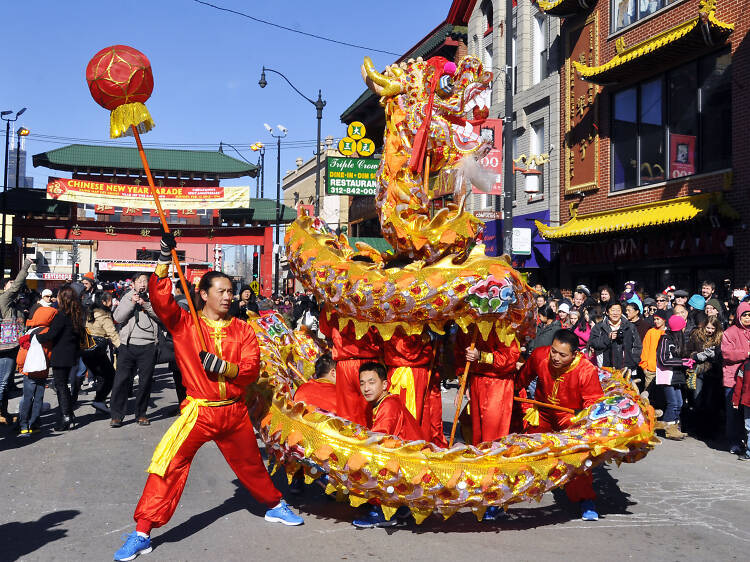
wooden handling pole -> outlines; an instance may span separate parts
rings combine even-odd
[[[514,396],[514,400],[518,402],[531,404],[542,407],[559,411],[572,414],[576,412],[572,409],[548,403],[537,401],[532,399],[528,399]]]
[[[136,142],[141,160],[146,174],[152,196],[154,200],[163,230],[166,234],[170,232],[160,201],[149,165],[145,154],[138,130],[135,125],[130,125]],[[176,249],[171,250],[172,259],[179,277],[183,292],[187,298],[189,308],[200,342],[203,351],[208,351],[204,336],[200,326],[196,310],[193,302],[190,296],[189,288],[181,267]]]
[[[470,361],[467,360],[465,366],[464,372],[460,384],[460,388],[456,398],[456,407],[449,443],[449,448],[452,448],[454,442],[456,429],[460,413],[467,382],[468,374],[470,366]],[[473,327],[473,335],[470,350],[474,350],[476,346],[476,342],[478,333],[478,328],[475,324]]]

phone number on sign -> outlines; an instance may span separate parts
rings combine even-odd
[[[346,187],[330,187],[329,192],[334,195],[376,195],[376,188]]]

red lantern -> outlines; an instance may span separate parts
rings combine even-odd
[[[122,45],[116,45],[100,50],[87,65],[86,77],[92,97],[102,107],[111,110],[110,125],[110,137],[115,138],[125,135],[132,134],[131,125],[136,126],[141,134],[148,131],[155,125],[144,103],[150,96],[153,90],[153,78],[149,60],[144,54],[134,48]]]

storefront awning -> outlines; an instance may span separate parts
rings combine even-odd
[[[597,0],[538,0],[537,3],[539,9],[552,16],[565,17],[571,16],[589,10],[596,4]]]
[[[739,219],[739,214],[724,201],[721,193],[709,193],[673,199],[580,216],[575,213],[575,209],[571,207],[572,217],[567,223],[558,227],[552,227],[536,221],[540,233],[545,239],[561,241],[568,239],[576,239],[661,225],[683,223],[716,214],[732,219]]]
[[[596,66],[588,66],[577,61],[572,61],[573,66],[583,79],[601,85],[612,84],[632,79],[634,75],[642,69],[646,69],[652,66],[662,68],[670,64],[689,60],[709,48],[723,44],[734,29],[734,24],[719,21],[716,16],[716,0],[703,0],[699,5],[699,12],[697,16],[655,36],[630,47],[625,46],[622,36],[616,40],[617,55],[606,63]]]

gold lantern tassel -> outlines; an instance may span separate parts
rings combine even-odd
[[[144,104],[139,102],[133,102],[120,105],[111,112],[110,119],[110,138],[117,138],[132,135],[131,126],[135,126],[141,134],[145,133],[151,130],[155,125],[151,116],[148,110]]]

